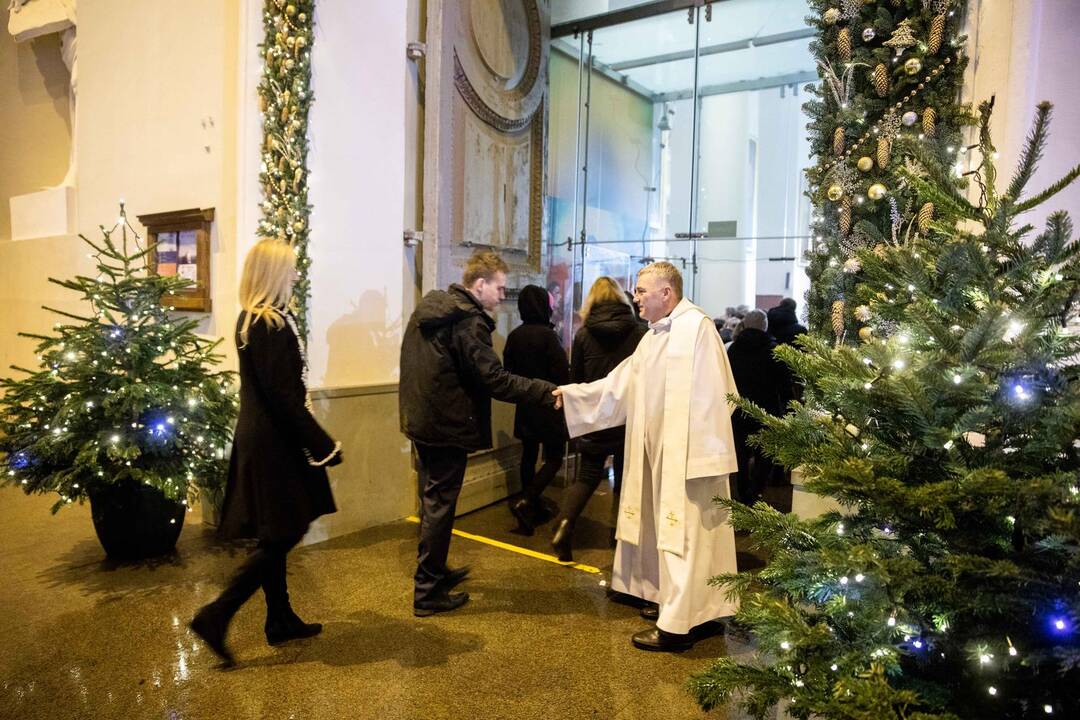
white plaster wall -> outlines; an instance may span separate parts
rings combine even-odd
[[[117,220],[119,199],[125,199],[132,224],[142,232],[135,215],[196,207],[216,209],[215,228],[211,238],[212,315],[201,315],[200,332],[221,336],[233,324],[235,209],[235,102],[237,1],[191,0],[182,3],[154,0],[133,3],[120,0],[98,0],[79,7],[79,97],[77,203],[78,231],[93,239],[100,236],[99,225],[111,226]],[[75,294],[47,283],[48,276],[64,278],[91,270],[87,247],[74,235],[7,243],[0,252],[6,292],[19,300],[14,312],[0,316],[4,360],[32,364],[32,344],[13,338],[17,331],[45,332],[56,319],[38,307],[44,303],[67,309],[77,308]],[[233,349],[223,346],[231,365]]]
[[[392,382],[397,380],[406,258],[402,239],[404,208],[407,65],[405,54],[408,11],[406,2],[356,2],[352,0],[320,0],[316,10],[315,40],[312,55],[312,87],[315,99],[310,116],[310,173],[312,285],[309,350],[310,386],[319,387]]]
[[[1038,102],[1048,100],[1055,104],[1048,150],[1028,186],[1028,195],[1037,192],[1056,180],[1080,160],[1080,75],[1076,67],[1076,38],[1080,28],[1080,2],[1072,0],[970,0],[967,24],[969,64],[965,84],[964,98],[975,104],[996,95],[992,129],[1000,153],[999,174],[1006,180],[1011,177]],[[1041,227],[1047,214],[1065,208],[1076,218],[1080,210],[1080,185],[1074,183],[1070,188],[1056,196],[1043,207],[1033,211],[1023,220]]]

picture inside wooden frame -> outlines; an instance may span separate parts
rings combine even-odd
[[[211,311],[210,280],[210,236],[214,213],[214,208],[202,209],[191,209],[141,215],[137,219],[146,229],[149,244],[153,249],[147,254],[148,270],[160,275],[179,276],[194,281],[194,285],[185,291],[164,296],[161,303],[181,310],[207,312]]]

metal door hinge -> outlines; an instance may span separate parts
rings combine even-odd
[[[423,240],[423,232],[421,231],[410,229],[406,229],[403,233],[403,241],[406,246],[413,247],[424,241]]]
[[[422,42],[408,42],[406,50],[407,59],[414,61],[420,60],[426,57],[426,44]]]

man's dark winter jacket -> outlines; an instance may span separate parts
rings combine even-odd
[[[569,380],[568,360],[550,321],[552,312],[547,289],[534,285],[527,285],[522,289],[518,299],[519,312],[523,323],[509,334],[503,353],[505,369],[516,375],[546,380],[557,385],[566,384]],[[514,434],[517,438],[551,442],[565,440],[567,433],[563,411],[528,403],[518,403],[515,414]]]
[[[772,355],[777,343],[766,331],[753,328],[742,329],[728,349],[728,357],[739,396],[750,400],[771,414],[783,415],[792,396],[792,380],[788,366]],[[744,414],[741,410],[737,410],[732,417],[733,429],[745,433],[756,432],[761,426]]]
[[[422,298],[406,326],[401,349],[399,395],[400,428],[414,442],[436,446],[459,447],[472,452],[491,447],[491,397],[510,403],[529,402],[553,406],[552,383],[515,376],[505,370],[493,348],[491,334],[495,324],[468,290],[454,283],[447,291],[432,291]]]
[[[596,304],[591,308],[583,326],[574,337],[571,356],[571,382],[583,383],[601,379],[633,353],[648,327],[639,324],[631,307],[620,302]],[[585,435],[579,441],[580,447],[585,451],[598,453],[615,452],[623,440],[625,428],[621,426]]]

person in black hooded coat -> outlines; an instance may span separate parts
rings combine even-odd
[[[517,531],[530,536],[541,515],[541,496],[561,467],[566,447],[566,427],[562,412],[553,408],[529,403],[518,403],[515,411],[514,436],[522,440],[522,456],[520,466],[522,496],[509,506],[519,525]],[[523,323],[509,334],[504,350],[504,367],[513,374],[547,381],[559,385],[567,384],[569,376],[567,357],[551,322],[552,309],[548,291],[536,285],[527,285],[520,290],[517,305]],[[543,464],[538,472],[535,465],[543,446]]]
[[[611,277],[600,277],[594,283],[582,308],[583,324],[574,337],[571,355],[570,383],[585,383],[603,378],[633,353],[648,327],[640,324],[631,305],[625,301],[625,294]],[[613,456],[616,490],[621,483],[624,448],[625,425],[585,435],[576,441],[580,454],[578,475],[565,494],[564,505],[556,521],[552,543],[561,561],[572,560],[572,537],[574,525],[604,476],[604,465],[608,456]]]

